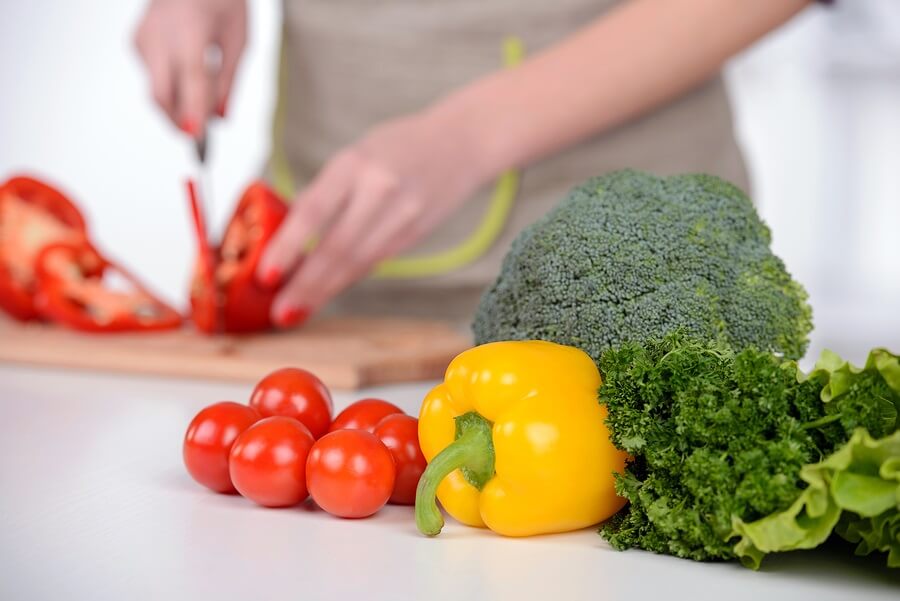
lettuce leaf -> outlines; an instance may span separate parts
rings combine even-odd
[[[821,397],[824,402],[828,402],[849,392],[853,386],[855,376],[867,371],[877,371],[888,386],[896,392],[900,392],[900,357],[882,348],[876,348],[871,351],[863,368],[857,368],[834,352],[827,349],[823,351],[809,376],[811,378],[819,374],[825,375],[828,379],[828,383],[823,387]]]
[[[884,349],[872,349],[864,366],[859,368],[842,359],[835,352],[824,350],[809,376],[798,375],[801,380],[809,379],[824,383],[819,396],[824,404],[825,416],[813,423],[807,424],[807,428],[816,428],[822,438],[821,447],[826,455],[846,442],[850,434],[858,428],[865,428],[873,437],[878,438],[891,434],[900,427],[900,358]]]
[[[823,438],[823,446],[837,449],[824,460],[801,468],[800,477],[808,486],[789,508],[749,523],[733,516],[732,536],[741,536],[733,550],[746,566],[757,569],[766,553],[815,547],[825,541],[833,531],[846,540],[857,543],[856,554],[867,555],[876,551],[887,552],[889,567],[900,567],[900,420],[900,358],[884,349],[872,349],[863,368],[856,367],[833,352],[825,349],[810,374],[798,379],[824,382],[820,396],[826,407],[825,416],[806,426],[816,429]],[[840,446],[850,431],[854,433],[848,442]]]
[[[737,352],[719,344],[696,340],[677,332],[657,341],[624,344],[603,354],[600,365],[605,379],[598,398],[608,409],[607,423],[613,443],[633,456],[624,473],[616,475],[616,491],[630,503],[601,528],[601,533],[615,549],[639,548],[698,560],[737,559],[756,569],[768,552],[815,548],[835,532],[857,544],[857,553],[888,552],[890,566],[900,563],[898,501],[898,417],[900,413],[900,358],[883,349],[874,349],[861,369],[826,350],[809,375],[773,354],[750,349]]]
[[[809,485],[789,508],[749,523],[733,517],[733,536],[740,537],[733,550],[745,566],[757,569],[766,553],[816,547],[827,539],[833,530],[848,541],[857,542],[856,554],[866,555],[876,551],[888,553],[887,563],[889,567],[900,567],[900,430],[879,439],[873,439],[865,429],[857,429],[847,443],[821,462],[802,466],[799,477]]]

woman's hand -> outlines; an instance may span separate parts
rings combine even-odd
[[[279,325],[290,326],[325,304],[344,289],[364,276],[380,261],[410,247],[434,229],[493,175],[481,157],[478,131],[470,115],[452,115],[447,111],[432,110],[386,123],[376,128],[358,142],[342,150],[327,163],[313,181],[299,194],[282,226],[267,248],[257,275],[264,285],[275,286],[284,280],[284,284],[272,307],[272,320]]]
[[[198,136],[205,130],[206,122],[214,110],[220,117],[225,115],[227,102],[238,63],[245,44],[247,19],[246,0],[151,0],[135,34],[135,44],[146,66],[154,99],[176,125],[191,136]],[[210,48],[219,50],[218,66],[211,59]]]

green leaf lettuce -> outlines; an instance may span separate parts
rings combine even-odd
[[[788,509],[749,523],[735,517],[733,521],[734,535],[741,536],[734,549],[743,564],[756,570],[766,553],[816,547],[827,539],[833,530],[847,540],[858,543],[856,553],[863,556],[876,551],[888,552],[887,566],[900,568],[900,430],[880,439],[874,439],[862,428],[855,432],[847,443],[823,461],[803,466],[799,477],[809,485]]]

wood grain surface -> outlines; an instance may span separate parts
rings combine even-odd
[[[96,370],[242,381],[255,381],[271,370],[286,366],[302,367],[316,373],[330,388],[349,389],[399,382],[440,378],[452,357],[471,345],[469,336],[446,323],[426,320],[337,317],[316,320],[297,330],[248,336],[204,336],[188,328],[166,333],[134,334],[90,334],[74,332],[46,324],[22,324],[0,317],[0,361]]]

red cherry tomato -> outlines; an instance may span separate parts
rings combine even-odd
[[[418,419],[404,414],[392,414],[382,419],[373,432],[390,451],[394,459],[396,471],[395,482],[393,492],[389,500],[391,504],[408,505],[415,505],[416,491],[419,480],[426,467],[427,463],[418,443]]]
[[[317,441],[310,452],[307,463],[307,484],[311,497],[322,509],[335,516],[346,518],[362,518],[374,514],[388,501],[393,489],[395,477],[395,468],[391,453],[374,434],[359,430],[340,430],[326,435]]]
[[[227,401],[208,406],[199,412],[191,422],[186,432],[183,444],[183,458],[186,468],[195,481],[217,492],[224,493],[236,493],[229,474],[229,454],[235,439],[261,417],[255,409],[238,403]]]
[[[256,386],[251,396],[250,406],[255,408],[263,417],[278,416],[290,417],[298,420],[304,424],[315,438],[319,438],[327,432],[330,424],[333,407],[331,396],[325,385],[313,374],[303,369],[285,368],[273,372],[264,377]]]
[[[270,507],[285,507],[295,505],[303,501],[308,495],[306,483],[306,463],[309,452],[315,441],[307,427],[293,418],[277,416],[263,419],[244,431],[235,441],[230,454],[230,475],[236,489],[245,497],[260,505]]]
[[[364,430],[372,433],[376,425],[385,417],[392,414],[403,413],[402,409],[384,400],[373,398],[366,398],[353,403],[346,408],[336,417],[329,430],[331,432],[339,430]]]

